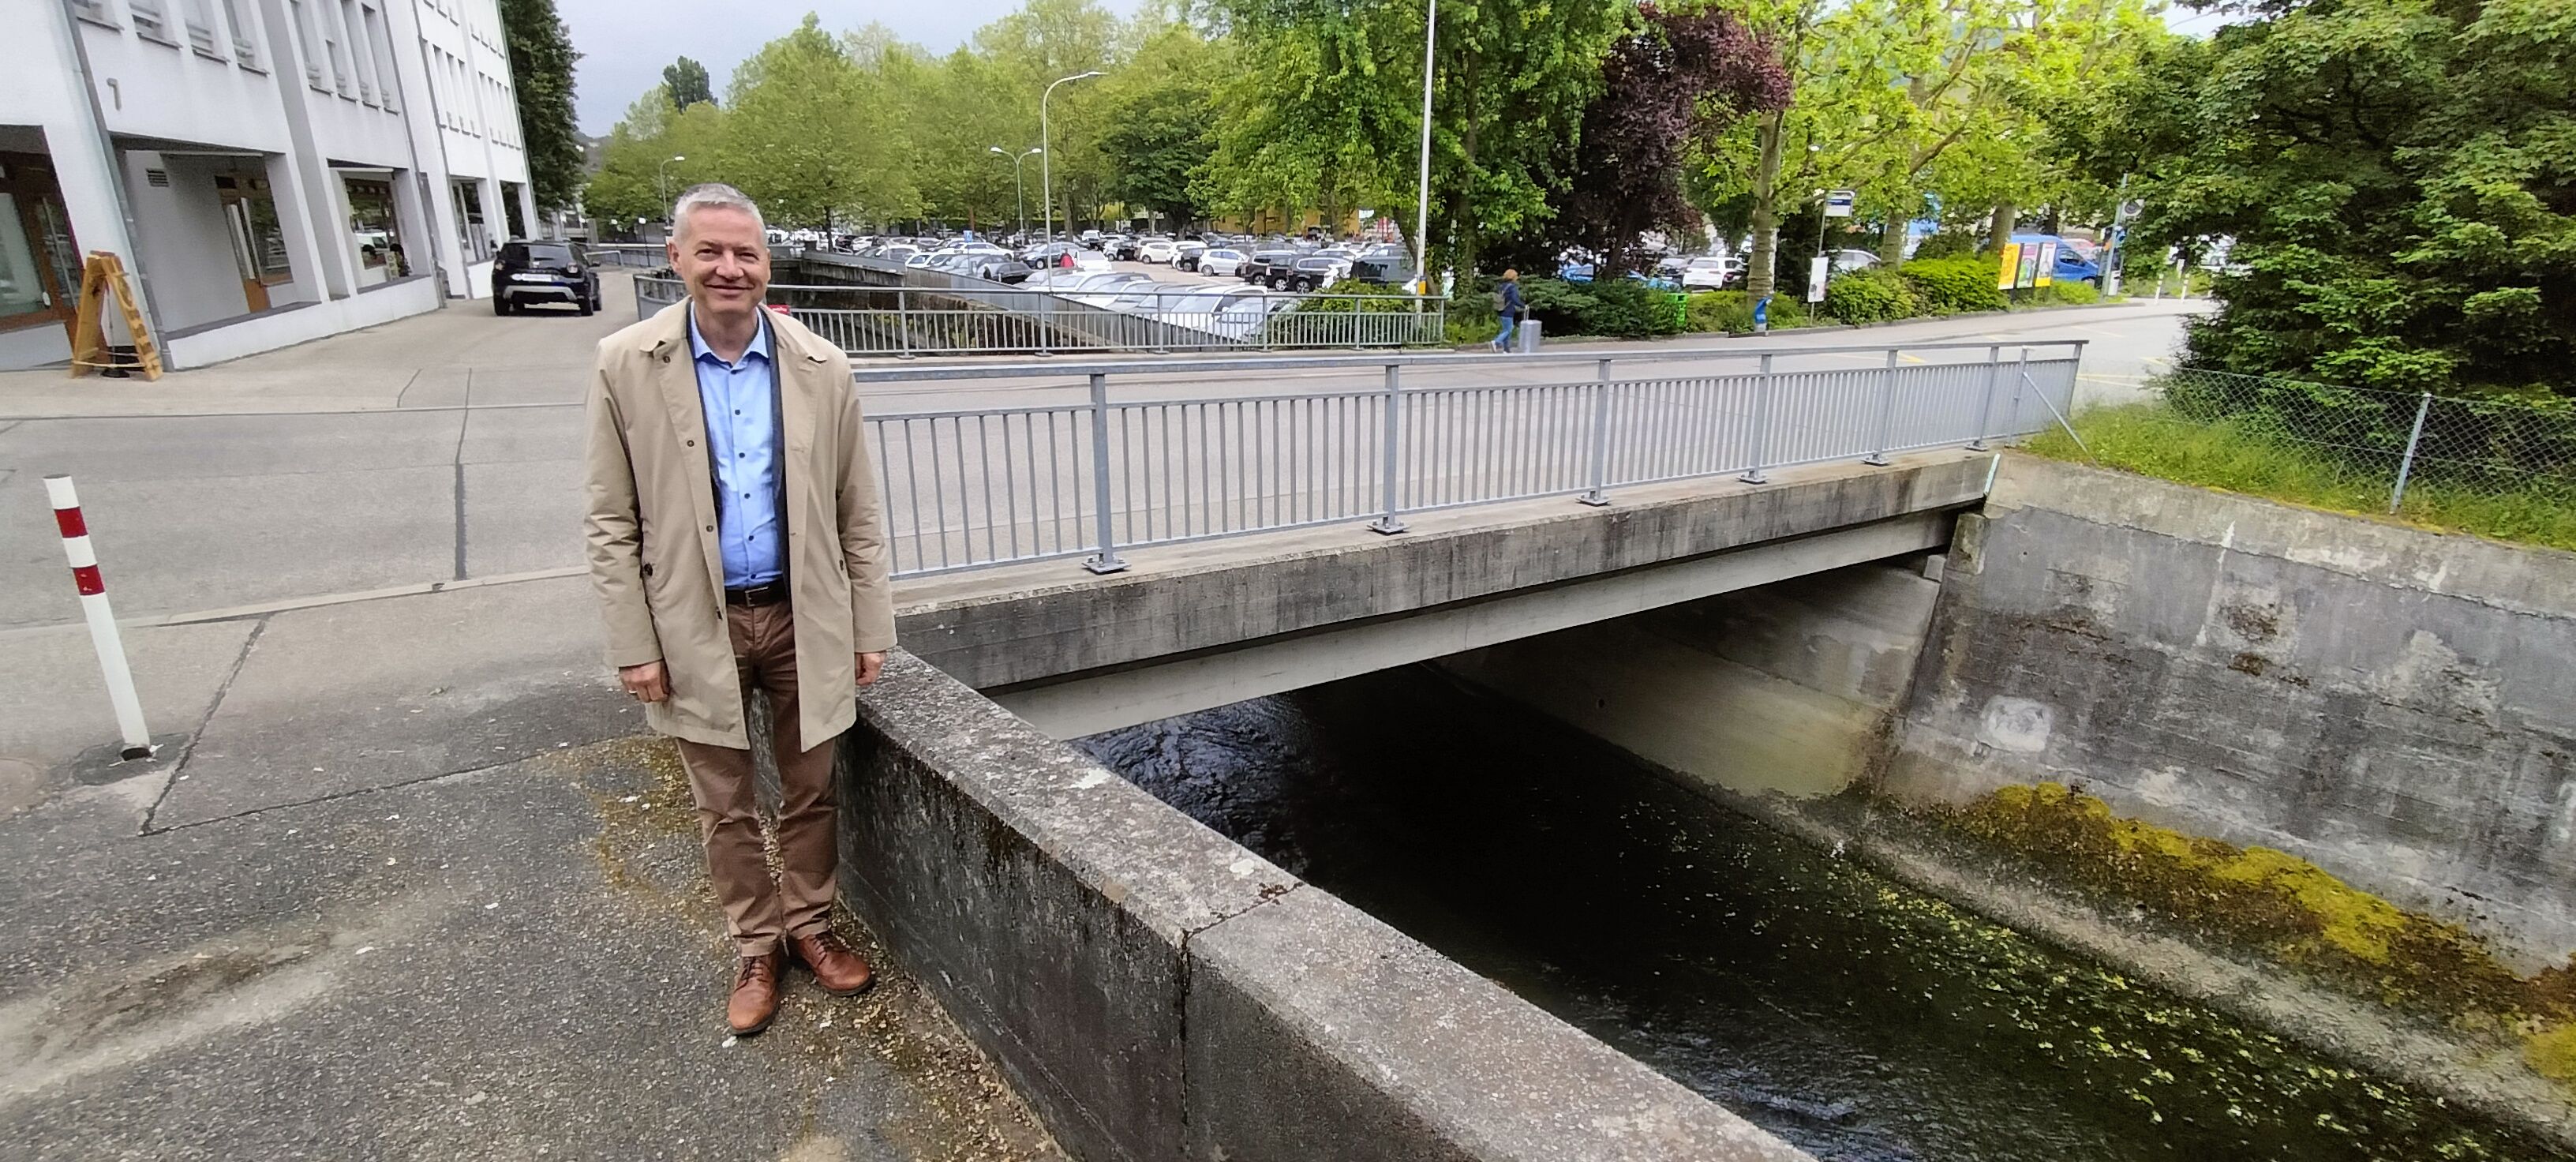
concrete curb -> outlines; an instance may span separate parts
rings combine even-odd
[[[898,652],[839,751],[843,895],[1009,1075],[1071,1152],[1084,1159],[1563,1159],[1811,1162],[1805,1154],[1209,830],[1027,725],[921,660]]]

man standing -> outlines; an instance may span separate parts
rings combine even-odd
[[[1498,312],[1500,329],[1492,345],[1497,352],[1508,351],[1510,342],[1518,323],[1527,315],[1516,269],[1506,269],[1499,292]]]
[[[668,256],[690,297],[600,341],[588,403],[585,534],[592,578],[604,610],[610,662],[655,729],[676,738],[699,815],[711,877],[740,958],[726,1012],[736,1034],[757,1034],[775,1016],[787,949],[834,995],[853,995],[871,983],[871,967],[829,930],[836,858],[833,743],[855,720],[855,688],[874,683],[895,640],[878,501],[846,356],[790,317],[763,309],[770,261],[758,207],[733,187],[705,183],[685,191],[675,204]],[[774,729],[771,745],[783,792],[775,827],[782,874],[771,881],[760,830],[746,702],[754,686],[768,693]]]

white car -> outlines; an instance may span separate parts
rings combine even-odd
[[[1171,239],[1155,238],[1146,240],[1140,244],[1137,257],[1139,261],[1150,263],[1170,263],[1177,254],[1177,244]]]
[[[1713,290],[1725,287],[1733,274],[1729,259],[1716,256],[1699,256],[1691,259],[1681,272],[1680,283],[1684,290]]]
[[[1228,248],[1210,248],[1200,256],[1199,273],[1215,276],[1237,276],[1249,256],[1244,251]]]
[[[940,257],[944,255],[930,252],[918,252],[902,260],[903,264],[908,268],[918,269],[927,267],[934,257]]]

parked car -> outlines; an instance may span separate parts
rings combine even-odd
[[[980,254],[974,256],[976,260],[974,272],[976,277],[1003,283],[1020,283],[1030,277],[1034,269],[1030,264],[1007,254]]]
[[[1198,241],[1181,241],[1175,243],[1172,264],[1177,270],[1195,271],[1199,269],[1200,259],[1209,248],[1206,243]]]
[[[1198,257],[1196,268],[1200,274],[1215,276],[1236,276],[1241,274],[1243,266],[1251,257],[1243,251],[1229,247],[1209,248]]]
[[[1875,252],[1859,249],[1842,249],[1833,252],[1829,257],[1829,269],[1835,273],[1869,269],[1879,264],[1880,258]]]
[[[1106,239],[1101,249],[1112,261],[1138,261],[1139,246],[1134,238],[1123,235],[1116,235]]]
[[[1684,291],[1721,289],[1730,283],[1739,267],[1730,265],[1732,260],[1719,256],[1701,256],[1688,259],[1680,274],[1679,282]]]
[[[555,242],[511,242],[504,245],[496,256],[490,276],[495,315],[510,315],[529,302],[544,301],[570,303],[580,315],[589,315],[600,309],[600,287],[596,269],[581,262],[568,243]]]
[[[1395,253],[1366,255],[1349,261],[1347,279],[1379,286],[1392,287],[1405,285],[1409,280],[1411,273],[1410,257],[1399,249]]]
[[[1286,249],[1265,249],[1253,252],[1238,268],[1238,273],[1247,281],[1270,286],[1276,289],[1283,288],[1295,262],[1302,256],[1298,251]]]
[[[1149,263],[1171,263],[1177,253],[1176,244],[1169,238],[1154,237],[1142,240],[1137,246],[1137,260]]]

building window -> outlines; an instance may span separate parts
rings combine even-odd
[[[318,90],[328,91],[324,76],[322,57],[315,52],[311,15],[303,0],[288,0],[290,17],[302,55],[304,71],[308,85]]]
[[[376,7],[363,7],[362,12],[370,47],[376,57],[376,70],[382,107],[389,112],[399,111],[399,74],[394,64],[392,42],[388,36],[382,10]]]
[[[486,261],[492,256],[493,242],[484,214],[480,183],[472,180],[454,180],[451,184],[459,226],[461,247],[468,263]]]
[[[351,240],[359,265],[358,284],[366,287],[404,276],[408,273],[407,259],[403,251],[392,184],[387,180],[344,178],[348,204]]]
[[[237,63],[247,68],[259,69],[259,61],[250,27],[243,19],[238,0],[221,0],[230,35],[232,50]]]
[[[128,5],[132,22],[138,34],[149,40],[176,46],[177,39],[172,30],[163,0],[129,0]]]
[[[0,331],[50,324],[66,326],[73,317],[81,276],[81,259],[49,160],[35,155],[0,153]]]

